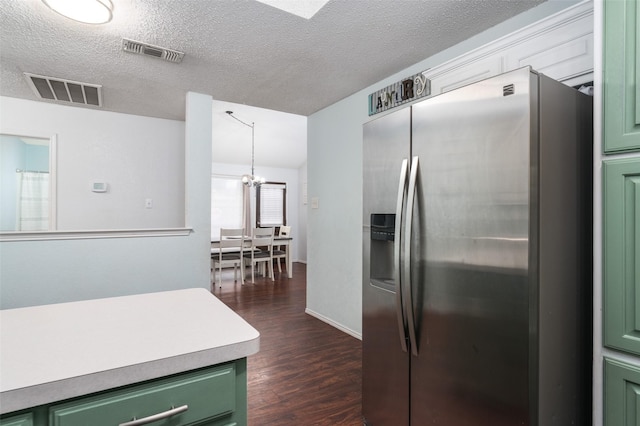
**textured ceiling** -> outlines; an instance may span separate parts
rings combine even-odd
[[[0,0],[0,95],[36,100],[22,73],[26,72],[103,85],[104,110],[172,119],[184,120],[186,91],[193,91],[208,94],[217,100],[248,105],[307,116],[380,80],[544,1],[534,0],[332,0],[309,20],[288,13],[254,0],[114,0],[114,18],[109,24],[97,26],[77,23],[52,12],[39,0]],[[183,63],[174,64],[143,56],[122,52],[121,45],[123,37],[185,52]]]

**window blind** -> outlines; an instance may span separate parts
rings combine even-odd
[[[286,201],[286,184],[282,183],[265,183],[260,186],[258,191],[259,197],[258,203],[259,209],[258,226],[263,227],[281,226],[286,224],[286,213],[285,209]]]

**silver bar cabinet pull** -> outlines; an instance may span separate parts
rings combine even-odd
[[[171,409],[161,413],[156,414],[146,417],[138,419],[134,419],[128,422],[122,423],[118,426],[136,426],[148,424],[159,420],[168,418],[173,416],[188,411],[188,406],[186,404],[175,408],[173,406]]]

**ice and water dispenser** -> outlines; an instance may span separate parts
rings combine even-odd
[[[395,219],[395,214],[375,214],[371,214],[370,230],[370,237],[371,241],[370,248],[370,280],[372,285],[394,292],[395,292],[394,279],[395,272],[394,259]]]

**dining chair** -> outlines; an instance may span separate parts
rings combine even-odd
[[[234,282],[237,282],[237,267],[240,266],[241,272],[241,281],[244,285],[244,266],[243,257],[245,240],[244,229],[240,228],[220,228],[220,241],[217,249],[211,248],[211,267],[213,274],[213,284],[215,284],[215,270],[217,265],[219,272],[219,286],[222,287],[222,267],[234,266]]]
[[[286,262],[288,246],[286,245],[278,245],[274,247],[273,253],[273,257],[276,261],[278,268],[278,270],[281,274],[282,270],[280,260],[281,259],[285,259],[285,271],[287,266],[287,260]],[[290,237],[291,230],[291,226],[280,226],[278,237]]]
[[[255,266],[260,262],[265,262],[265,267],[269,267],[269,275],[273,282],[274,281],[273,258],[273,248],[274,228],[253,228],[251,243],[251,249],[244,253],[244,259],[251,264],[251,282],[255,283]]]

